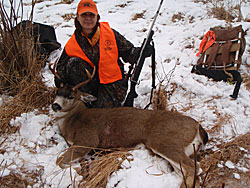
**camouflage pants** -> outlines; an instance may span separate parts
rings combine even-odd
[[[126,83],[125,79],[119,80],[115,82],[107,84],[100,84],[98,72],[98,70],[97,69],[94,78],[86,85],[85,85],[78,89],[83,92],[91,94],[97,97],[97,101],[92,102],[91,107],[101,108],[112,107],[120,107],[126,96],[128,86],[127,85],[127,81]],[[93,70],[93,69],[88,63],[79,58],[75,57],[69,59],[66,66],[66,78],[69,85],[75,86],[75,85],[88,79],[87,76],[85,69],[87,69],[91,74]]]

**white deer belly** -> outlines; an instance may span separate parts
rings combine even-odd
[[[202,141],[198,130],[196,135],[197,136],[195,136],[193,141],[187,146],[185,148],[185,154],[188,156],[192,156],[190,155],[194,154],[194,151],[198,151],[201,145],[202,145]]]

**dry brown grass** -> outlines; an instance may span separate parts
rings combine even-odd
[[[178,13],[173,15],[171,21],[172,19],[173,24],[174,23],[178,21],[183,21],[184,20],[184,16],[183,13],[179,12]]]
[[[39,80],[33,80],[32,82],[28,81],[24,81],[19,85],[20,89],[18,94],[16,95],[6,103],[5,103],[1,106],[0,115],[0,135],[6,132],[10,133],[14,133],[18,128],[14,126],[10,126],[10,120],[16,117],[21,115],[22,113],[26,113],[32,111],[36,109],[39,109],[40,111],[45,107],[52,103],[54,91],[52,88],[47,88],[42,81],[38,79]]]
[[[210,13],[215,16],[215,18],[222,20],[226,20],[232,22],[235,17],[226,10],[225,9],[224,7],[213,7],[212,9],[211,7]]]
[[[0,182],[1,188],[25,188],[29,186],[31,186],[31,187],[35,184],[39,182],[40,182],[41,179],[39,178],[41,175],[39,171],[35,172],[22,172],[21,174],[15,173],[10,173],[9,175],[2,177],[0,177]],[[40,187],[43,187],[41,184]]]
[[[112,173],[118,171],[123,161],[127,159],[127,157],[131,155],[128,151],[129,150],[120,150],[116,151],[112,151],[111,153],[106,154],[102,154],[102,152],[95,152],[95,154],[90,158],[94,158],[94,160],[91,160],[85,161],[81,164],[82,168],[80,172],[78,173],[82,175],[84,180],[80,183],[79,187],[82,188],[88,187],[95,188],[102,188],[106,187],[107,182]]]
[[[233,118],[232,115],[226,114],[221,114],[218,110],[216,106],[212,106],[214,107],[210,107],[210,110],[214,111],[213,112],[213,114],[215,114],[217,118],[216,117],[216,122],[214,122],[213,127],[212,127],[208,130],[207,131],[207,132],[212,133],[216,133],[216,134],[220,132],[220,131],[224,131],[222,129],[223,125],[227,125],[232,127],[232,131],[236,130],[235,129],[234,126],[235,128],[235,123]]]
[[[75,18],[75,14],[71,13],[70,14],[66,14],[61,17],[65,20],[63,21],[67,21],[66,22],[70,21],[70,20]]]
[[[230,142],[222,144],[216,147],[220,148],[217,151],[207,150],[199,164],[203,170],[203,174],[211,167],[208,174],[204,188],[213,188],[220,187],[223,183],[229,187],[238,187],[236,188],[245,187],[250,187],[250,160],[249,156],[250,146],[250,133],[243,135],[236,138]],[[237,168],[229,168],[225,166],[226,161],[230,161],[235,164],[239,164],[244,167],[248,169],[247,173]],[[240,179],[234,178],[234,173],[240,174]],[[218,167],[218,163],[222,165],[222,167]]]
[[[12,1],[10,1],[12,14],[8,14],[1,2],[0,5],[1,23],[0,28],[0,94],[5,94],[14,97],[2,105],[0,111],[0,134],[7,132],[12,133],[17,130],[9,125],[10,120],[23,113],[44,107],[51,103],[52,99],[52,93],[54,93],[51,89],[47,88],[42,80],[41,70],[45,63],[46,59],[39,54],[36,48],[33,36],[32,35],[32,24],[26,26],[26,30],[21,29],[23,28],[18,23],[18,18],[23,16],[17,14]],[[31,9],[30,21],[32,21],[34,5],[33,3]],[[22,0],[20,6],[23,8]]]
[[[41,65],[45,62],[41,58],[39,62],[39,56],[36,52],[34,41],[31,33],[32,29],[32,24],[27,26],[27,30],[23,30],[21,24],[18,24],[18,17],[20,16],[15,13],[13,2],[9,4],[13,5],[10,11],[12,13],[8,15],[6,10],[2,3],[0,3],[1,24],[0,27],[0,93],[2,93],[13,96],[17,94],[19,85],[23,80],[32,80],[41,69]]]
[[[242,76],[243,80],[243,86],[244,84],[246,88],[249,92],[250,90],[250,75],[243,74]]]
[[[70,4],[75,0],[61,0],[61,2],[54,3],[56,4],[54,5],[63,4]]]
[[[132,21],[136,21],[137,19],[144,18],[144,15],[146,11],[145,9],[142,13],[137,13],[133,16]]]
[[[155,90],[153,98],[153,110],[162,110],[167,111],[167,93],[165,87],[162,86],[162,84],[159,84],[159,86],[157,90]]]
[[[212,6],[211,10],[208,12],[216,18],[221,20],[225,20],[229,22],[235,21],[239,21],[239,22],[243,19],[241,11],[241,8],[242,4],[246,2],[245,0],[234,1],[228,0],[224,1],[226,0],[206,0],[206,3],[210,3]]]

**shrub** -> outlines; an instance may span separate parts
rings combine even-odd
[[[9,121],[13,118],[20,115],[22,113],[31,111],[35,109],[40,109],[51,102],[52,98],[50,94],[51,93],[50,89],[46,87],[42,80],[41,70],[45,63],[46,59],[38,54],[34,44],[34,40],[32,36],[32,24],[29,25],[26,30],[21,29],[21,25],[17,22],[21,22],[23,17],[22,13],[23,7],[23,2],[21,1],[16,9],[14,0],[9,0],[10,8],[8,11],[6,7],[3,6],[2,0],[0,3],[1,24],[0,25],[0,94],[4,94],[8,96],[14,96],[11,100],[1,106],[0,115],[1,122],[0,123],[0,133],[6,132],[13,132],[13,129],[9,125]],[[33,13],[35,3],[32,0],[32,9],[29,18],[30,23],[32,23]],[[19,15],[20,11],[22,15]]]

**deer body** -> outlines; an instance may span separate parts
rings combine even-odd
[[[59,126],[63,136],[70,145],[75,144],[79,145],[86,144],[86,140],[91,143],[97,143],[93,147],[106,148],[133,147],[141,143],[146,145],[159,142],[160,145],[163,140],[167,143],[182,143],[183,149],[190,144],[194,140],[198,130],[197,123],[192,119],[176,113],[175,112],[153,111],[146,110],[127,107],[115,108],[102,108],[90,109],[84,108],[84,104],[78,100],[79,104],[72,111],[68,113],[68,116],[63,117],[64,119]],[[180,132],[179,129],[183,129],[189,132]],[[82,104],[82,108],[78,107]],[[61,120],[61,117],[56,119]]]
[[[85,156],[93,148],[131,148],[139,144],[144,144],[147,148],[169,161],[176,171],[181,175],[180,170],[180,164],[182,166],[188,187],[191,187],[193,183],[195,168],[194,162],[189,156],[194,153],[194,147],[196,151],[202,146],[206,144],[208,137],[204,129],[192,118],[175,112],[165,111],[156,111],[133,108],[129,107],[113,108],[87,108],[78,96],[71,100],[64,96],[59,96],[58,93],[52,107],[55,112],[56,119],[63,137],[71,145],[84,146],[82,147],[71,147],[57,160],[57,164],[63,168],[68,167],[71,161],[77,161]],[[195,187],[200,187],[198,182]],[[66,88],[60,88],[57,90],[62,90]],[[181,187],[185,187],[184,182]]]

